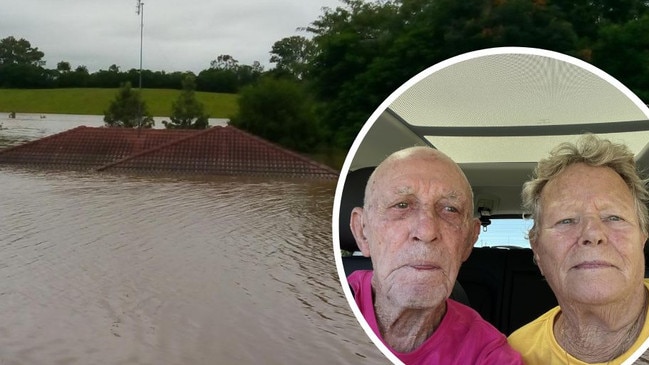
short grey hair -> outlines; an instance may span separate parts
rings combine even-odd
[[[539,161],[534,171],[532,179],[524,183],[521,195],[523,210],[531,215],[535,222],[529,232],[529,241],[535,241],[538,235],[538,219],[541,215],[542,207],[540,203],[540,197],[543,189],[547,183],[558,175],[569,166],[578,163],[583,163],[595,167],[608,167],[615,171],[625,182],[635,200],[636,213],[639,220],[642,232],[647,235],[649,231],[649,212],[647,206],[649,199],[649,193],[647,189],[647,180],[642,179],[636,165],[633,153],[626,145],[612,142],[589,133],[579,137],[576,143],[565,142],[560,144],[553,149],[548,157]]]

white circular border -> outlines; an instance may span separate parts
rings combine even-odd
[[[592,65],[574,57],[552,51],[534,48],[522,47],[497,47],[470,52],[447,59],[428,68],[413,77],[398,88],[387,98],[380,105],[372,114],[363,126],[354,141],[344,161],[336,188],[333,207],[332,220],[333,249],[337,270],[344,294],[353,313],[367,335],[380,351],[394,364],[403,364],[382,342],[369,326],[357,305],[351,292],[345,273],[340,253],[339,226],[341,199],[344,184],[353,158],[369,130],[388,106],[403,93],[418,82],[435,72],[455,64],[475,58],[501,54],[527,54],[548,57],[569,63],[589,71],[605,80],[622,92],[649,118],[649,107],[645,104],[629,89],[610,75]],[[630,365],[642,355],[649,347],[649,338],[629,358],[624,361],[622,365]]]

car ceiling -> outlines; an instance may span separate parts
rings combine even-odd
[[[460,164],[473,187],[477,207],[489,207],[493,215],[520,215],[520,192],[523,182],[529,178],[537,161],[546,156],[553,147],[562,141],[573,141],[583,132],[592,132],[614,141],[626,143],[635,153],[640,169],[649,171],[649,108],[623,85],[609,75],[582,61],[558,53],[529,48],[505,47],[474,52],[450,59],[432,67],[406,83],[384,102],[365,125],[350,152],[346,166],[349,170],[376,165],[391,152],[414,145],[430,145],[444,152]]]

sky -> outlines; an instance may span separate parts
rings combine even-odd
[[[321,16],[325,7],[334,8],[343,4],[338,0],[197,0],[188,1],[168,0],[142,0],[142,17],[136,13],[138,0],[0,0],[0,40],[13,35],[17,39],[24,38],[45,54],[46,68],[55,69],[59,61],[68,61],[73,69],[81,65],[86,66],[91,73],[101,69],[106,70],[115,63],[122,71],[140,67],[140,33],[142,28],[142,68],[154,71],[176,72],[192,71],[197,73],[210,67],[210,62],[220,55],[231,55],[243,65],[251,65],[258,60],[267,70],[275,66],[269,62],[272,45],[283,38],[296,35],[311,36],[298,28],[307,26]],[[140,27],[142,19],[144,26]]]

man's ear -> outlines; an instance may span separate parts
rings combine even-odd
[[[364,231],[363,216],[364,212],[363,208],[359,207],[355,207],[351,212],[350,223],[350,227],[353,235],[359,248],[365,257],[370,257],[370,253],[369,244]]]
[[[479,219],[474,218],[470,227],[470,232],[468,241],[466,246],[462,255],[462,262],[466,261],[470,255],[474,246],[477,241],[481,229],[481,225]]]

